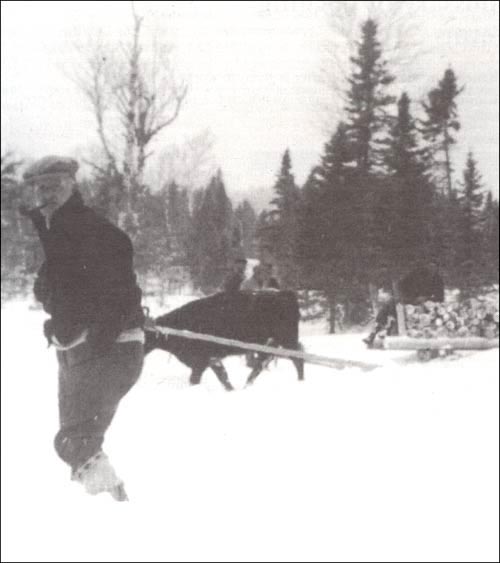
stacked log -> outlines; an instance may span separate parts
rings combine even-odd
[[[413,338],[459,338],[478,337],[490,339],[499,338],[499,314],[498,297],[482,297],[480,298],[473,298],[458,302],[446,303],[439,303],[428,301],[420,305],[405,305],[406,335]]]

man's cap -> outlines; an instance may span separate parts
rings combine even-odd
[[[26,182],[31,182],[40,181],[63,176],[67,176],[74,177],[79,167],[78,162],[73,158],[57,156],[48,156],[36,161],[25,170],[23,177]]]
[[[246,263],[247,261],[247,259],[243,251],[237,251],[233,254],[233,258],[234,262],[239,263]]]

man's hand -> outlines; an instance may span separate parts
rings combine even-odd
[[[26,205],[22,204],[19,207],[19,211],[21,215],[32,218],[36,216],[42,215],[41,210],[51,203],[51,199],[49,199],[44,201],[41,205],[36,206],[30,209]]]

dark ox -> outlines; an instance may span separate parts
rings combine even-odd
[[[296,295],[291,291],[276,291],[265,290],[256,292],[244,291],[229,293],[219,293],[189,303],[155,319],[156,326],[192,331],[240,341],[282,347],[295,350],[302,350],[298,337],[298,330],[300,314]],[[199,384],[204,371],[210,367],[227,390],[233,389],[221,359],[231,355],[241,355],[247,353],[244,349],[198,340],[189,339],[170,335],[166,336],[158,331],[146,329],[145,354],[157,348],[171,353],[191,369],[190,384]],[[247,384],[252,383],[261,372],[270,358],[269,355],[259,353],[254,366],[247,380]],[[304,360],[292,358],[300,381],[304,378]]]

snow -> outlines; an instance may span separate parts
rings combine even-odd
[[[223,360],[237,391],[228,394],[212,374],[205,374],[199,387],[188,386],[188,369],[159,350],[147,357],[140,381],[123,400],[106,438],[105,449],[125,482],[131,502],[117,504],[109,495],[87,496],[79,485],[69,480],[69,469],[57,458],[51,442],[57,430],[57,368],[53,350],[47,348],[40,329],[45,315],[20,302],[8,304],[2,311],[2,561],[498,561],[499,497],[499,398],[497,350],[461,354],[456,360],[441,359],[425,364],[417,362],[413,352],[364,350],[359,334],[321,335],[303,326],[303,341],[309,352],[377,363],[382,367],[366,373],[356,369],[335,370],[307,364],[306,381],[298,383],[293,365],[285,359],[272,363],[251,388],[243,389],[248,370],[242,357]]]

